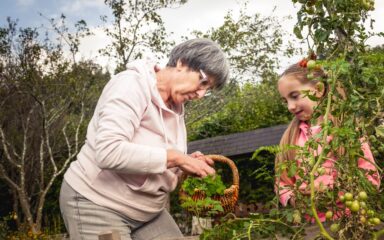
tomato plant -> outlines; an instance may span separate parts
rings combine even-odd
[[[294,34],[308,44],[309,54],[299,62],[299,66],[308,69],[307,79],[319,81],[325,92],[322,99],[306,94],[311,100],[318,101],[310,125],[316,125],[318,118],[322,116],[321,131],[305,143],[304,147],[287,146],[287,150],[294,150],[297,159],[291,159],[276,167],[287,172],[287,177],[299,176],[291,190],[295,193],[294,208],[278,209],[279,213],[285,216],[278,218],[294,226],[307,224],[306,220],[313,221],[318,225],[322,239],[377,239],[384,234],[384,230],[377,229],[383,219],[384,199],[380,193],[382,189],[379,185],[382,163],[378,157],[384,157],[384,50],[374,50],[367,48],[365,41],[374,34],[366,30],[369,20],[372,26],[374,22],[368,15],[374,8],[374,0],[292,0],[293,3],[299,5],[298,20],[294,28]],[[256,226],[260,226],[260,222],[250,219],[239,229],[229,228],[228,231],[237,233],[234,238],[216,238],[219,239],[246,239],[248,233],[248,239],[252,239]],[[330,171],[335,171],[334,183],[330,186],[315,185],[315,179]],[[378,164],[371,162],[371,168],[362,168],[360,163],[368,160],[365,154],[370,148]],[[317,79],[313,73],[317,69],[322,69],[327,77],[322,79]],[[329,158],[335,159],[332,169],[324,168],[322,164]],[[319,213],[323,213],[330,224],[330,232],[324,226]],[[302,167],[297,165],[298,159],[309,159],[302,162]],[[320,153],[312,149],[323,149]],[[301,189],[304,182],[307,188]],[[280,207],[277,199],[275,206]],[[377,35],[384,37],[383,32]]]
[[[298,20],[294,28],[295,35],[308,43],[309,55],[299,63],[301,67],[305,67],[309,70],[308,79],[314,79],[312,72],[315,68],[321,67],[327,75],[327,79],[319,79],[327,88],[326,94],[316,107],[311,124],[316,124],[318,117],[323,116],[322,129],[316,138],[308,141],[303,148],[296,150],[296,155],[303,158],[312,159],[312,163],[304,166],[305,170],[299,170],[310,174],[301,174],[297,172],[302,178],[296,185],[300,186],[304,181],[310,184],[310,196],[301,195],[297,190],[296,208],[305,208],[304,212],[311,215],[319,226],[322,236],[327,239],[348,239],[352,236],[359,239],[378,238],[384,231],[375,228],[381,221],[383,205],[383,200],[380,194],[379,182],[382,163],[377,159],[378,165],[373,163],[372,168],[368,169],[361,168],[361,162],[368,159],[365,153],[370,148],[375,158],[384,157],[384,113],[383,109],[384,101],[384,54],[370,50],[364,42],[374,34],[366,30],[367,22],[374,23],[369,14],[374,8],[374,0],[292,0],[292,2],[299,5]],[[322,163],[330,156],[336,159],[334,169],[338,173],[334,184],[327,188],[314,187],[314,181],[316,177],[324,173]],[[326,218],[333,221],[329,234],[319,218],[318,212],[326,212]],[[319,146],[323,149],[319,155],[309,149],[318,149]],[[330,142],[327,136],[333,136]],[[312,59],[315,54],[319,59]],[[335,217],[330,214],[338,212]],[[384,33],[378,33],[382,38]]]

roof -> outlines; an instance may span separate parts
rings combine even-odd
[[[194,141],[188,143],[188,152],[191,153],[196,151],[200,151],[205,154],[216,154],[223,155],[228,157],[233,156],[247,154],[251,154],[257,149],[262,146],[266,146],[275,145],[279,143],[282,135],[287,127],[285,123],[284,125],[280,125],[271,127],[258,129],[250,131],[232,134],[210,138]]]

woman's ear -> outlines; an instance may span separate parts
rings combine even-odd
[[[183,64],[180,59],[178,61],[177,59],[176,68],[177,70],[178,68],[178,70],[182,68],[183,66]]]

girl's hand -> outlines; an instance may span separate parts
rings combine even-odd
[[[310,195],[311,193],[310,189],[306,188],[304,189],[300,189],[300,192],[304,195]]]
[[[289,199],[289,203],[294,209],[296,207],[295,200],[295,196],[293,196]]]
[[[199,177],[205,177],[208,175],[214,175],[215,171],[206,161],[207,158],[198,154],[200,157],[196,158],[182,153],[182,152],[176,150],[170,149],[168,150],[167,151],[167,168],[178,167],[185,172],[189,174],[195,175]],[[213,162],[211,159],[210,160]]]

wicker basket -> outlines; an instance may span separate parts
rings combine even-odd
[[[236,203],[238,199],[239,189],[239,177],[238,170],[236,166],[233,161],[226,157],[221,155],[205,155],[213,160],[213,161],[227,164],[231,168],[233,177],[233,184],[229,188],[225,189],[223,195],[217,195],[212,197],[212,199],[216,200],[221,202],[221,206],[223,207],[224,211],[222,214],[233,212]],[[196,190],[191,197],[194,201],[201,200],[205,198],[205,193],[200,190]],[[179,196],[180,201],[183,203],[185,198],[189,196],[186,192],[180,189]],[[186,177],[184,174],[182,180],[184,180]],[[204,212],[200,215],[205,216]]]

